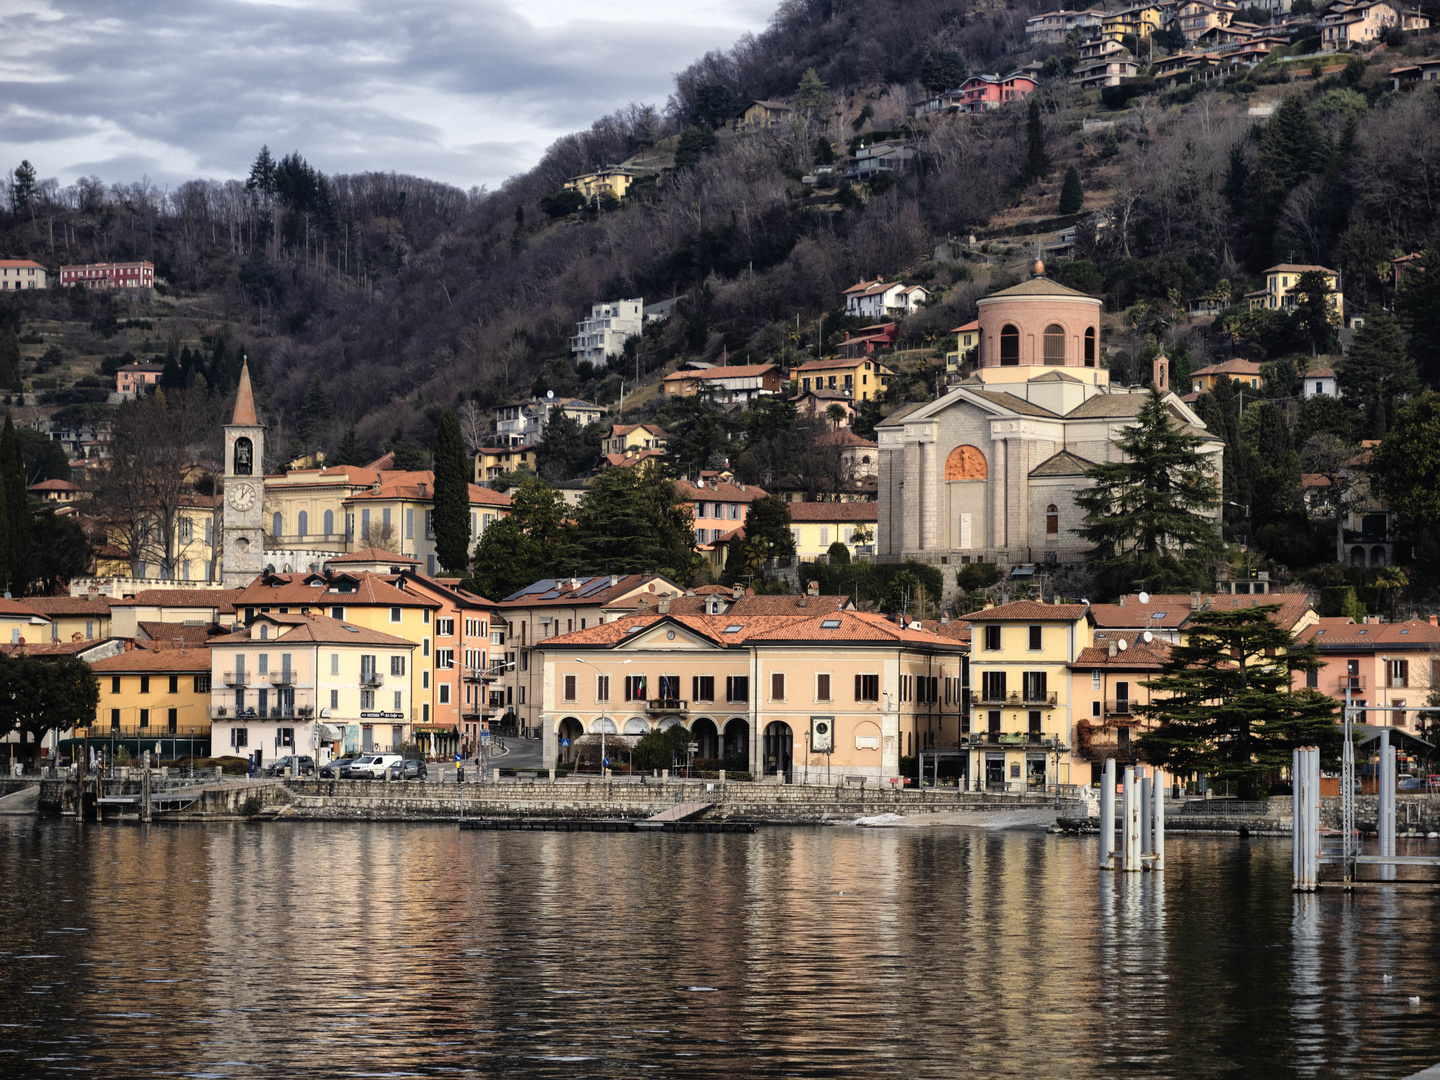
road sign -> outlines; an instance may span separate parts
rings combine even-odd
[[[609,767],[610,763],[610,758],[609,760],[608,756],[603,759],[603,763],[605,767]]]
[[[562,738],[560,742],[561,747],[565,748],[569,746],[570,742],[568,738]]]

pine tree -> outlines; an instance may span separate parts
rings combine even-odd
[[[18,338],[11,327],[0,325],[0,386],[6,389],[19,388],[21,383],[21,352]]]
[[[1120,593],[1137,584],[1156,592],[1185,591],[1208,584],[1221,547],[1212,513],[1217,504],[1212,461],[1199,453],[1201,439],[1175,424],[1161,396],[1153,387],[1133,426],[1122,429],[1116,444],[1124,460],[1096,465],[1085,473],[1094,486],[1076,493],[1076,500],[1087,516],[1078,532],[1093,546],[1087,557],[1107,593]]]
[[[368,463],[370,456],[367,448],[361,443],[356,423],[352,419],[348,424],[334,455],[333,464],[340,465],[363,465]]]
[[[1420,370],[1432,385],[1440,380],[1440,246],[1432,246],[1406,268],[1396,299],[1396,309],[1403,321],[1409,338],[1410,350]]]
[[[469,477],[466,452],[458,419],[452,411],[446,411],[441,418],[435,440],[433,453],[434,467],[433,522],[436,539],[436,555],[441,566],[451,573],[464,574],[468,571],[470,526]]]
[[[12,206],[17,217],[28,213],[33,219],[37,205],[39,192],[36,170],[28,160],[23,160],[13,173],[12,192]]]
[[[261,204],[268,207],[278,192],[277,166],[266,144],[257,156],[245,185],[246,191],[256,196]]]
[[[22,595],[28,584],[30,553],[31,516],[26,488],[22,448],[11,415],[7,413],[3,431],[0,435],[0,487],[2,487],[8,522],[5,558],[8,586],[13,595]]]
[[[1061,215],[1069,215],[1079,213],[1083,207],[1084,195],[1080,174],[1076,166],[1071,165],[1066,170],[1059,202],[1058,211]]]
[[[300,406],[297,424],[297,433],[308,448],[312,448],[330,416],[330,404],[322,382],[318,376],[311,383]]]
[[[1397,408],[1406,398],[1420,391],[1421,385],[1412,360],[1406,355],[1404,342],[1398,325],[1388,313],[1377,311],[1367,315],[1364,326],[1357,330],[1337,379],[1343,394],[1340,400],[1360,413],[1362,437],[1381,438],[1394,426]]]
[[[183,389],[185,384],[185,378],[176,344],[172,341],[167,351],[159,383],[160,387],[166,390]]]
[[[958,51],[951,49],[938,49],[927,52],[921,66],[920,82],[925,89],[936,94],[959,88],[964,81],[967,73],[963,55]]]
[[[1045,146],[1045,136],[1043,115],[1039,100],[1032,96],[1028,107],[1027,133],[1026,179],[1033,182],[1042,178],[1049,169],[1050,162]]]
[[[1249,608],[1204,611],[1191,616],[1185,645],[1173,645],[1159,677],[1143,684],[1151,690],[1151,703],[1138,708],[1139,715],[1156,726],[1142,736],[1138,744],[1146,760],[1182,772],[1199,772],[1217,779],[1237,782],[1242,799],[1260,795],[1264,780],[1290,764],[1292,750],[1300,746],[1319,745],[1325,758],[1334,758],[1340,744],[1336,701],[1312,689],[1291,690],[1293,673],[1316,670],[1320,665],[1313,642],[1301,647],[1272,617],[1279,604]]]
[[[1317,269],[1301,272],[1294,290],[1297,299],[1292,317],[1292,323],[1298,336],[1311,347],[1313,357],[1323,350],[1328,350],[1334,339],[1335,327],[1339,321],[1331,302],[1334,291],[1330,286],[1325,274]]]
[[[831,101],[827,86],[813,67],[806,69],[799,82],[793,100],[794,107],[807,112],[823,112],[829,109]]]

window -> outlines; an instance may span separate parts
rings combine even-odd
[[[1028,648],[1033,651],[1038,651],[1042,649],[1042,627],[1033,625],[1028,628]]]
[[[1028,731],[1033,734],[1038,734],[1042,732],[1041,713],[1039,710],[1030,710],[1028,713]]]
[[[422,689],[428,690],[430,687],[430,672],[428,668],[426,669],[422,669]]]
[[[1058,536],[1058,510],[1056,504],[1049,504],[1046,509],[1046,519],[1045,521],[1047,538]]]
[[[431,621],[431,613],[429,609],[424,609],[422,612],[422,621],[424,625],[430,625]]]
[[[1000,336],[1000,360],[1001,366],[1018,366],[1020,359],[1020,339],[1018,329],[1012,324],[1007,324],[1002,329]]]
[[[577,700],[577,677],[571,674],[563,675],[563,700],[569,702],[573,702]]]
[[[819,702],[827,702],[831,700],[831,677],[829,673],[819,673],[816,677],[816,687],[815,700]]]
[[[1053,366],[1063,365],[1065,361],[1065,330],[1058,324],[1052,324],[1046,327],[1044,334],[1044,364]]]
[[[402,621],[402,609],[397,606],[390,607],[389,620],[392,623],[398,623]]]
[[[111,709],[111,727],[117,730],[120,726],[120,709]]]
[[[1091,686],[1092,690],[1100,690],[1102,687],[1102,672],[1098,669],[1091,671]]]
[[[336,689],[330,689],[330,709],[333,711],[339,709],[339,691]]]
[[[143,708],[139,710],[139,726],[142,728],[147,728],[149,724],[149,709]]]
[[[259,653],[257,659],[257,670],[260,675],[268,675],[268,653]]]
[[[119,694],[121,691],[121,677],[117,676],[112,676],[111,683],[111,694]]]
[[[1092,703],[1092,710],[1091,714],[1092,718],[1100,718],[1102,715],[1102,702],[1098,700],[1094,700]]]
[[[212,681],[212,677],[208,674],[194,676],[194,692],[198,694],[207,693],[211,693]]]
[[[990,733],[998,734],[1001,730],[1001,712],[997,710],[990,710],[987,715],[987,726]]]
[[[178,541],[183,544],[187,544],[191,542],[193,538],[193,523],[190,519],[181,517],[177,523],[178,529]]]
[[[988,651],[1000,651],[1001,647],[1001,627],[997,625],[986,625],[984,628],[984,637],[985,649]]]
[[[393,707],[394,711],[399,712],[403,711],[403,696],[402,692],[397,690],[393,694]],[[449,687],[444,685],[441,689],[441,697],[442,703],[448,703],[449,699]]]
[[[855,679],[855,701],[879,702],[879,674],[856,674]]]
[[[770,696],[772,700],[779,701],[785,700],[785,673],[776,672],[771,674]]]
[[[366,689],[361,691],[361,707],[362,711],[373,711],[375,707],[375,691]]]
[[[340,656],[337,652],[330,654],[330,676],[338,676],[340,673]]]
[[[726,701],[731,702],[746,703],[749,699],[748,676],[729,676],[726,680]]]
[[[1408,660],[1391,660],[1389,664],[1389,687],[1394,688],[1408,688]]]
[[[281,513],[277,512],[272,515],[272,534],[277,537],[283,535],[283,519]]]
[[[323,527],[324,533],[328,536],[334,533],[334,510],[325,510],[323,517]]]
[[[984,671],[982,675],[982,698],[987,701],[999,701],[1004,700],[1006,693],[1006,671]]]
[[[178,693],[179,676],[175,675],[171,675],[168,679],[168,693],[173,694]]]
[[[140,693],[147,694],[150,692],[150,677],[147,675],[140,678]]]
[[[625,701],[642,701],[647,699],[647,689],[646,676],[625,676]]]
[[[403,677],[406,673],[406,659],[404,655],[395,655],[390,657],[390,673],[392,676]]]
[[[442,669],[453,669],[455,665],[455,649],[437,649],[435,652],[435,667]]]
[[[308,513],[302,509],[297,516],[297,535],[303,538],[308,535]]]
[[[598,675],[596,678],[596,693],[595,697],[597,702],[608,702],[610,699],[610,675]]]
[[[232,729],[231,734],[232,745],[239,750],[248,747],[248,729],[241,727]]]
[[[1085,366],[1094,368],[1096,361],[1096,329],[1092,327],[1086,329],[1083,341],[1083,358]]]
[[[710,702],[714,700],[714,693],[715,685],[713,676],[693,676],[692,681],[692,700]]]
[[[435,622],[437,636],[454,636],[455,630],[455,622],[454,618],[437,618]]]
[[[422,656],[426,658],[430,657],[431,653],[431,643],[429,638],[424,638],[422,641]]]
[[[1024,700],[1034,702],[1047,700],[1047,672],[1024,672],[1023,677]]]

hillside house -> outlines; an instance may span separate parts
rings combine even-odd
[[[1312,369],[1304,373],[1302,378],[1303,388],[1302,393],[1306,400],[1319,396],[1339,397],[1336,371],[1332,368],[1327,366]]]
[[[1073,85],[1082,90],[1087,90],[1119,85],[1125,80],[1135,78],[1139,72],[1139,66],[1130,56],[1128,52],[1122,49],[1123,56],[1114,53],[1102,58],[1082,62],[1075,70],[1070,80]]]
[[[529,401],[513,403],[497,407],[495,414],[495,424],[498,442],[516,447],[538,443],[553,414],[562,414],[575,421],[582,429],[590,424],[602,422],[607,410],[603,407],[581,399],[555,397],[552,393],[543,398],[533,398]]]
[[[838,408],[844,416],[838,423],[843,427],[850,425],[855,416],[854,399],[842,390],[812,389],[807,391],[803,390],[789,399],[795,407],[797,415],[811,417],[833,423],[830,412],[832,407]]]
[[[756,100],[749,103],[736,118],[733,125],[734,130],[741,132],[752,132],[774,127],[787,122],[793,114],[792,107],[785,103],[771,100]]]
[[[623,455],[633,452],[654,450],[663,451],[669,438],[665,431],[653,422],[642,424],[620,424],[612,425],[609,435],[602,441],[601,452],[606,455],[615,454]]]
[[[618,165],[613,165],[593,172],[580,174],[565,181],[564,188],[578,192],[588,201],[607,193],[618,200],[624,200],[632,184],[644,174],[632,169]]]
[[[164,364],[148,363],[132,363],[116,370],[116,391],[123,399],[128,400],[143,395],[158,385],[164,369]]]
[[[892,349],[898,336],[896,323],[888,322],[862,328],[853,336],[848,330],[844,339],[836,347],[837,353],[843,357],[853,359]]]
[[[1033,92],[1037,85],[1034,78],[1019,69],[1005,75],[995,74],[991,75],[983,74],[971,76],[959,88],[956,106],[960,112],[968,114],[979,113],[996,109],[1013,101],[1021,101]]]
[[[1404,711],[1428,705],[1431,691],[1440,687],[1440,632],[1433,620],[1389,623],[1368,622],[1358,624],[1344,617],[1324,617],[1301,631],[1298,641],[1303,644],[1314,643],[1323,665],[1316,671],[1294,673],[1294,689],[1306,687],[1355,706],[1378,705],[1397,710],[1374,722],[1400,728],[1421,729],[1425,714]]]
[[[1265,383],[1260,364],[1237,357],[1223,362],[1202,367],[1192,372],[1192,393],[1202,393],[1212,391],[1221,378],[1228,378],[1241,387],[1252,389],[1260,389]]]
[[[1263,289],[1246,294],[1247,307],[1252,311],[1260,308],[1290,312],[1294,310],[1296,303],[1296,293],[1302,273],[1315,271],[1324,275],[1326,284],[1330,291],[1328,302],[1333,311],[1335,324],[1339,324],[1343,314],[1343,294],[1340,289],[1339,272],[1318,265],[1300,264],[1278,264],[1265,270],[1265,284]]]
[[[907,142],[898,140],[888,140],[857,148],[845,175],[852,180],[867,181],[882,173],[896,174],[903,171],[906,166],[916,155],[915,147]]]
[[[681,370],[666,376],[661,385],[664,397],[686,397],[703,395],[720,404],[747,403],[758,397],[781,393],[786,388],[779,366],[772,364],[718,366],[696,370]]]
[[[0,291],[30,289],[47,289],[47,270],[43,265],[32,260],[12,259],[0,259]]]
[[[791,373],[792,384],[802,393],[814,390],[839,391],[857,401],[868,401],[882,396],[894,373],[892,369],[866,356],[852,358],[841,357],[807,362],[794,368]]]
[[[62,287],[82,286],[88,288],[149,288],[154,286],[154,264],[148,261],[83,264],[61,266],[60,283]]]
[[[1118,42],[1127,34],[1135,37],[1137,41],[1149,36],[1162,27],[1166,19],[1166,9],[1160,4],[1141,4],[1106,13],[1102,21],[1101,36]]]
[[[1392,68],[1389,75],[1392,81],[1392,89],[1396,91],[1412,87],[1421,82],[1431,82],[1440,81],[1440,59],[1428,59],[1419,61],[1414,65]]]
[[[872,281],[861,281],[844,292],[846,314],[857,317],[883,319],[894,313],[906,314],[912,311],[929,298],[929,291],[922,286],[908,286],[899,282],[887,282],[878,278]]]
[[[1208,0],[1189,0],[1179,6],[1176,16],[1176,22],[1187,43],[1194,45],[1211,29],[1228,27],[1239,12],[1238,8],[1232,5]]]
[[[1086,35],[1099,29],[1103,25],[1104,11],[1096,8],[1072,11],[1060,10],[1048,12],[1029,17],[1026,21],[1026,36],[1033,41],[1046,44],[1063,44],[1070,33],[1076,30]]]
[[[956,349],[947,352],[945,358],[947,379],[958,378],[966,355],[972,349],[978,349],[980,341],[980,327],[978,319],[952,329],[950,332],[956,335]]]
[[[474,460],[474,482],[478,484],[493,481],[508,473],[519,470],[537,471],[536,446],[528,444],[515,446],[495,447],[481,447],[476,450]]]
[[[1401,18],[1395,7],[1383,0],[1368,0],[1361,3],[1339,3],[1332,6],[1318,21],[1321,37],[1321,50],[1328,52],[1345,50],[1355,46],[1364,46],[1372,44],[1384,37],[1390,29],[1400,25]]]
[[[644,325],[644,310],[643,297],[602,303],[594,305],[590,316],[578,322],[577,332],[570,340],[570,347],[576,363],[587,361],[597,367],[605,367],[611,357],[620,356],[628,339],[641,333]]]

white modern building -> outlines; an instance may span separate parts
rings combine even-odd
[[[47,288],[47,272],[44,266],[32,260],[0,259],[0,291]]]
[[[643,328],[644,310],[643,298],[632,298],[593,305],[590,317],[577,323],[577,334],[571,338],[571,348],[576,363],[587,360],[597,367],[604,367],[611,356],[618,356],[622,353],[626,340],[641,333]]]

